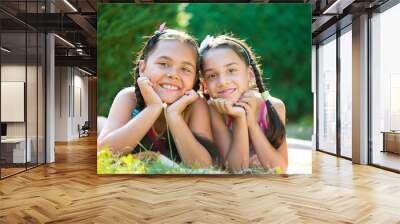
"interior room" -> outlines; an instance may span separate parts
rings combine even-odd
[[[0,5],[0,109],[1,133],[0,156],[0,223],[54,223],[58,222],[123,223],[400,223],[400,138],[400,65],[398,61],[400,48],[398,23],[400,19],[400,3],[396,0],[271,0],[267,1],[253,0],[228,1],[232,3],[261,4],[309,4],[312,10],[310,41],[312,45],[311,72],[308,76],[313,114],[302,122],[310,125],[305,128],[287,128],[288,146],[292,151],[290,160],[295,161],[312,153],[312,167],[309,174],[253,175],[155,175],[98,175],[97,170],[97,136],[107,118],[98,118],[98,76],[98,48],[98,4],[157,4],[164,8],[165,1],[149,0],[141,1],[113,0],[1,0]],[[183,16],[187,5],[175,8],[182,19],[190,22],[190,16]],[[120,31],[129,37],[128,26]],[[136,15],[119,15],[134,20]],[[295,138],[296,131],[305,136]],[[228,3],[223,0],[215,2]]]

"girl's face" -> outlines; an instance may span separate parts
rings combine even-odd
[[[212,98],[223,98],[234,102],[238,101],[240,97],[245,91],[249,89],[249,82],[255,74],[252,71],[239,56],[236,52],[229,48],[215,48],[207,51],[203,58],[203,72],[205,88]]]
[[[192,89],[194,85],[196,77],[196,66],[197,56],[193,48],[192,48],[186,43],[175,40],[160,40],[150,54],[146,61],[140,61],[139,68],[140,74],[149,78],[153,85],[154,90],[160,97],[163,102],[170,104],[174,102],[184,95],[188,91]]]

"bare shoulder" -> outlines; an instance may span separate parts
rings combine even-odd
[[[201,97],[200,97],[194,101],[187,109],[187,117],[189,120],[191,124],[196,123],[204,123],[205,120],[208,119],[209,111],[208,105],[205,99]]]
[[[285,111],[285,105],[283,101],[277,98],[273,97],[271,97],[270,100],[271,104],[278,110],[282,110]]]
[[[123,121],[126,122],[126,120],[130,118],[132,110],[136,107],[137,99],[136,101],[135,88],[133,87],[128,87],[119,91],[114,100],[110,109],[109,116],[109,117],[118,119],[123,118]]]
[[[194,101],[190,106],[189,108],[189,112],[190,114],[200,111],[204,110],[208,110],[208,105],[205,99],[201,97],[200,97]]]
[[[135,87],[127,87],[121,90],[120,90],[116,96],[114,101],[130,101],[136,103]]]
[[[271,96],[270,101],[272,105],[276,110],[278,114],[281,119],[281,120],[285,120],[286,112],[285,105],[283,101],[277,98],[273,97],[272,98]]]
[[[134,87],[128,87],[119,91],[115,97],[112,104],[106,121],[103,129],[100,134],[98,138],[100,140],[109,133],[114,130],[122,126],[126,123],[131,119],[131,111],[135,108],[136,104],[136,98],[134,90]]]

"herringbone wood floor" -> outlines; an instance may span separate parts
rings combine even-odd
[[[150,176],[146,177],[130,176],[97,176],[96,171],[96,145],[94,136],[68,144],[58,144],[56,148],[56,163],[39,167],[21,174],[0,181],[0,223],[184,223],[386,223],[400,223],[400,175],[368,166],[351,165],[351,162],[318,152],[313,152],[313,175],[292,175],[288,177],[274,176],[186,177]]]

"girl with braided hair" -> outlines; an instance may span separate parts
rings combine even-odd
[[[209,102],[214,139],[219,150],[222,163],[233,172],[240,171],[251,166],[261,166],[267,169],[279,168],[285,173],[288,165],[288,149],[285,134],[285,108],[282,101],[269,95],[264,86],[262,76],[262,71],[252,50],[245,42],[230,35],[222,35],[215,37],[207,36],[199,47],[201,74],[203,79],[204,92],[210,96]]]
[[[164,23],[147,41],[138,56],[134,70],[134,87],[125,88],[118,93],[110,109],[109,115],[104,128],[98,138],[98,147],[108,146],[112,153],[121,155],[129,153],[136,153],[146,148],[152,151],[157,151],[172,159],[176,162],[182,162],[188,166],[211,167],[213,159],[217,156],[213,148],[209,114],[207,102],[195,92],[199,87],[198,71],[199,65],[198,44],[189,34],[171,29],[165,29]],[[172,143],[169,141],[171,136]]]

